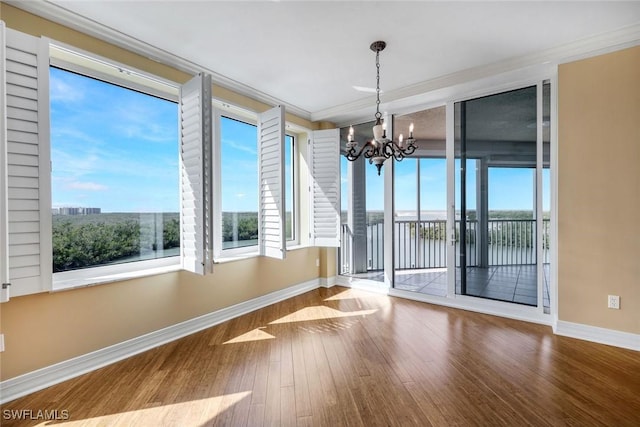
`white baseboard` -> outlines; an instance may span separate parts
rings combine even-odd
[[[325,278],[319,278],[319,286],[321,287],[330,288],[336,285],[336,278],[334,275],[333,277]]]
[[[338,276],[336,283],[338,285],[364,291],[387,295],[390,291],[390,288],[383,283],[376,281],[367,279],[363,279],[345,276]]]
[[[640,334],[636,334],[581,324],[558,320],[553,331],[558,335],[570,337],[603,344],[640,351]]]
[[[555,334],[584,340],[633,350],[640,351],[640,334],[635,334],[558,320],[556,315],[543,314],[535,308],[529,308],[519,305],[489,300],[482,300],[475,298],[457,296],[456,298],[450,298],[434,296],[419,293],[388,288],[382,283],[369,280],[338,276],[337,285],[378,293],[434,304],[471,311],[551,326]]]
[[[335,284],[335,277],[316,279],[296,285],[201,316],[86,354],[0,382],[0,405],[7,402],[100,368],[183,337],[245,314],[318,288],[319,286],[330,287]]]
[[[517,320],[552,326],[552,316],[543,313],[536,307],[529,307],[519,304],[472,297],[457,295],[453,298],[429,295],[410,291],[391,289],[389,295],[453,308]]]

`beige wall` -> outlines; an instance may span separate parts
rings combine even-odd
[[[314,279],[332,276],[335,271],[335,251],[317,248],[304,248],[287,252],[287,260],[281,261],[261,257],[217,264],[212,275],[203,278],[186,272],[178,272],[66,291],[18,297],[0,305],[0,330],[5,336],[6,352],[0,353],[1,381],[35,370],[206,314],[216,310]],[[11,28],[37,36],[44,35],[51,38],[180,83],[188,80],[189,75],[14,8],[0,2],[0,18]],[[267,110],[268,106],[214,85],[214,95],[237,105],[257,111]],[[319,129],[320,125],[289,115],[286,119],[309,129]],[[316,260],[321,261],[321,267],[316,267]]]
[[[5,335],[6,351],[1,354],[2,380],[6,379],[139,336],[253,298],[319,277],[316,261],[324,251],[315,247],[288,252],[286,261],[282,261],[261,257],[216,265],[213,275],[204,277],[185,272],[179,272],[49,294],[39,294],[14,298],[1,306],[2,331]]]
[[[566,321],[640,334],[640,200],[640,46],[559,66],[558,205],[558,265],[559,319]],[[606,303],[608,294],[620,295],[621,310],[608,309]]]

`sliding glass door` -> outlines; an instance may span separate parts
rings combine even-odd
[[[402,161],[387,162],[380,176],[369,162],[342,162],[343,232],[339,258],[340,273],[354,279],[366,279],[389,285],[399,291],[411,291],[426,299],[466,296],[522,305],[523,312],[533,313],[528,307],[536,307],[539,313],[551,311],[552,244],[551,209],[551,119],[552,113],[551,84],[541,82],[524,87],[480,97],[450,102],[445,105],[393,117],[392,128],[395,139],[414,122],[417,151]],[[362,141],[370,136],[370,123],[354,127]],[[473,306],[487,301],[461,298],[460,304]],[[347,140],[345,127],[342,131],[343,141]],[[502,306],[509,310],[514,306]]]
[[[539,272],[538,227],[544,222],[538,191],[540,185],[538,161],[538,146],[542,144],[539,132],[538,85],[455,103],[455,149],[456,294],[473,296],[534,306],[538,305],[539,291],[538,276]]]

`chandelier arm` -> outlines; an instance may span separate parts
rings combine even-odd
[[[388,140],[388,141],[384,143],[383,150],[383,154],[385,158],[395,157],[395,153],[397,150],[397,146],[394,141],[390,140]]]
[[[369,159],[378,155],[378,148],[372,141],[368,141],[363,148],[368,147],[368,148],[364,153],[364,157],[368,159]]]
[[[350,161],[354,161],[358,159],[359,158],[366,147],[366,145],[361,147],[359,151],[356,151],[357,147],[358,146],[352,147],[350,147],[346,154],[346,158]]]
[[[411,144],[403,150],[403,153],[405,156],[410,155],[414,153],[416,149],[416,145],[412,144]]]
[[[350,147],[346,154],[346,158],[350,161],[354,161],[361,157],[369,158],[374,157],[377,153],[377,149],[371,141],[368,141],[361,147],[359,151],[355,151],[357,147]]]

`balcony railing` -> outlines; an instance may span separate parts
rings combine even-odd
[[[444,268],[447,264],[447,239],[446,220],[415,221],[395,220],[395,269],[415,269]],[[489,266],[522,265],[532,265],[536,263],[537,255],[535,239],[536,231],[536,220],[528,219],[500,219],[498,220],[489,220],[486,235],[486,261]],[[367,271],[383,270],[384,262],[384,231],[382,222],[367,224]],[[482,256],[480,244],[481,236],[478,235],[478,224],[476,220],[466,220],[467,233],[466,246],[467,266],[478,266]],[[346,224],[342,224],[342,245],[340,249],[341,273],[349,273],[352,260],[353,235]],[[543,219],[543,263],[549,263],[549,219]],[[459,240],[460,232],[460,220],[456,224],[456,265],[458,265],[460,250]]]

